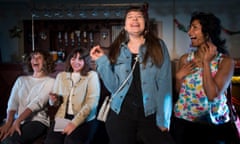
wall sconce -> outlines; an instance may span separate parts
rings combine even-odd
[[[32,17],[35,18],[39,18],[40,17],[39,14],[38,15],[36,11],[32,11]]]
[[[63,17],[63,14],[59,11],[61,10],[57,10],[54,14],[54,16],[61,18]]]
[[[110,12],[108,11],[104,11],[103,14],[106,18],[107,17],[110,15]]]
[[[107,38],[108,34],[108,32],[102,32],[101,35],[104,40]]]
[[[49,10],[46,10],[44,14],[45,17],[47,17],[51,18],[52,16]]]
[[[93,10],[91,14],[91,15],[95,17],[99,15],[98,14],[96,10]]]
[[[79,14],[80,17],[86,17],[86,15],[84,11],[80,11]]]
[[[72,11],[70,9],[67,13],[67,16],[70,17],[74,17],[74,15]]]
[[[122,15],[120,10],[118,10],[115,12],[115,16],[120,17]]]

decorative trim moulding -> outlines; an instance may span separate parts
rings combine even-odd
[[[127,7],[132,6],[142,6],[147,3],[109,3],[101,4],[103,3],[95,4],[82,4],[74,3],[62,4],[64,3],[57,4],[37,3],[33,3],[31,9],[32,17],[37,18],[58,18],[56,19],[63,18],[68,18],[75,19],[80,17],[81,18],[122,18],[123,14]]]

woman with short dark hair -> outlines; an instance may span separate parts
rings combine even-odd
[[[89,63],[89,54],[87,49],[81,48],[77,48],[72,50],[67,59],[65,63],[66,65],[65,71],[58,74],[52,91],[50,95],[50,104],[60,106],[55,116],[55,121],[48,134],[45,141],[45,144],[90,144],[96,131],[98,123],[96,119],[95,120],[97,109],[98,103],[100,95],[100,82],[97,73],[90,68]],[[61,126],[61,128],[58,127]]]

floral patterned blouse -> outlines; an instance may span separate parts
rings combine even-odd
[[[203,75],[202,68],[197,67],[196,72],[185,77],[180,89],[178,101],[176,103],[174,107],[174,115],[179,118],[194,122],[210,122],[215,124],[219,124],[224,123],[229,121],[229,110],[227,104],[226,105],[227,99],[224,92],[212,101],[208,101],[208,99],[205,93],[203,88],[203,84],[202,75]],[[220,53],[219,53],[210,64],[212,76],[214,77],[215,76],[217,71],[218,71],[218,65],[222,58],[222,54]],[[194,52],[188,54],[188,56],[187,61],[191,61],[194,60]]]

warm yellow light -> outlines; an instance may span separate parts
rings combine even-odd
[[[239,83],[240,85],[240,76],[233,76],[232,79],[232,83]]]

